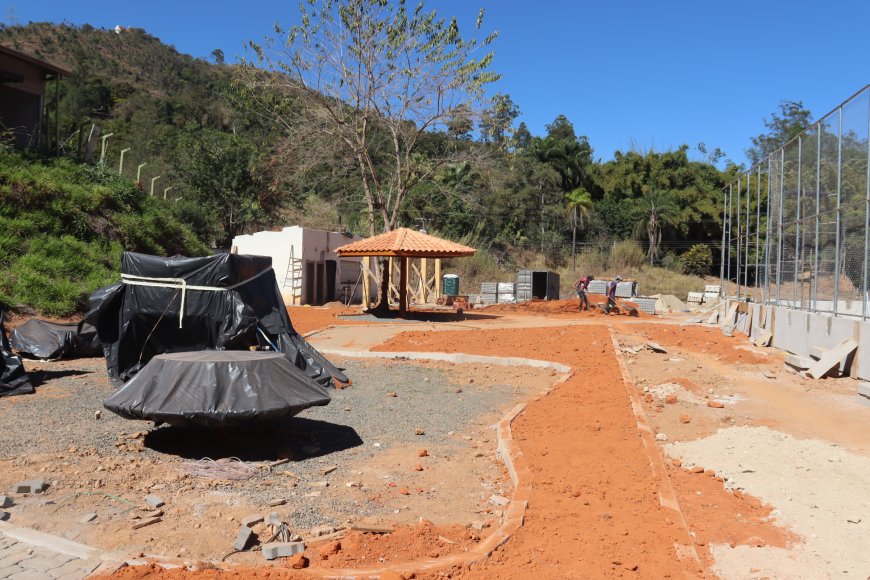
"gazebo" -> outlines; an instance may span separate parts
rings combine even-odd
[[[389,281],[392,258],[399,258],[400,278],[398,289],[399,299],[399,309],[401,313],[407,312],[408,296],[409,260],[419,258],[421,262],[418,272],[425,288],[428,284],[427,259],[435,259],[435,273],[434,278],[437,298],[440,273],[440,259],[470,256],[477,252],[474,248],[432,236],[422,232],[404,228],[398,229],[348,244],[334,249],[334,253],[344,257],[364,257],[363,280],[364,295],[368,295],[368,257],[385,257],[390,258],[386,263],[383,276]],[[425,300],[425,289],[422,294]]]

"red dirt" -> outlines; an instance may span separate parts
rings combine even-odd
[[[482,312],[487,313],[508,313],[522,315],[548,315],[569,314],[575,317],[579,315],[591,315],[604,316],[602,312],[593,309],[582,313],[578,311],[579,303],[579,298],[573,299],[544,301],[536,299],[531,301],[512,304],[498,304],[486,307]],[[589,304],[606,304],[606,297],[598,295],[589,295]],[[620,301],[620,304],[637,308],[637,305],[629,301]],[[639,310],[637,316],[644,318],[648,318],[652,316]],[[628,315],[624,308],[620,314]]]
[[[628,399],[607,326],[590,325],[582,327],[405,332],[382,345],[376,350],[458,352],[486,355],[517,355],[571,364],[576,373],[546,396],[529,404],[513,423],[513,435],[523,454],[522,461],[533,477],[527,492],[528,507],[523,526],[487,560],[446,571],[451,577],[489,579],[595,577],[710,577],[689,557],[679,558],[674,543],[686,545],[691,541],[676,512],[659,505],[659,490],[666,482],[655,478]],[[717,543],[785,545],[790,536],[762,520],[770,511],[748,495],[741,498],[727,492],[715,478],[670,468],[669,472],[690,530],[697,532],[696,546],[704,563],[710,563],[705,545]],[[343,539],[341,552],[323,563],[314,545],[306,553],[314,565],[377,565],[380,557],[396,562],[446,551],[437,534],[459,542],[457,549],[472,541],[465,528],[439,529],[426,525],[403,528],[391,535],[374,538],[368,535]],[[162,570],[147,567],[119,572],[115,577],[131,579],[150,578],[285,578],[306,572],[269,568],[246,569],[231,572]],[[632,325],[663,344],[705,342],[736,358],[754,356],[733,348],[727,338],[702,329],[664,329],[651,325]],[[416,577],[438,578],[440,573]]]
[[[620,328],[620,332],[628,334],[642,335],[648,339],[659,343],[664,346],[679,348],[695,353],[718,357],[724,362],[750,364],[766,364],[770,362],[768,358],[754,354],[744,348],[739,348],[746,345],[745,335],[728,337],[723,335],[719,328],[657,324],[639,324]]]
[[[297,306],[288,306],[287,310],[294,328],[301,334],[305,334],[312,331],[328,327],[334,325],[346,325],[363,324],[363,322],[344,319],[339,317],[339,315],[355,314],[360,314],[359,308],[339,308],[319,307]]]

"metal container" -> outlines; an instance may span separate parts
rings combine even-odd
[[[455,274],[446,274],[442,276],[442,293],[446,296],[457,296],[459,293],[459,276]]]
[[[516,298],[518,302],[535,299],[550,300],[557,300],[560,296],[560,290],[559,286],[560,282],[559,274],[554,272],[543,270],[519,270],[517,275]]]

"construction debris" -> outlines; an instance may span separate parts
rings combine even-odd
[[[654,352],[659,353],[666,354],[669,352],[659,344],[653,341],[649,341],[644,345]]]
[[[277,558],[294,556],[293,555],[304,552],[305,546],[303,542],[272,542],[265,544],[262,548],[263,557],[267,560],[273,560]]]
[[[847,338],[832,349],[824,351],[818,361],[809,366],[808,375],[815,379],[818,379],[824,376],[835,367],[839,366],[842,360],[851,355],[857,349],[858,345],[856,341],[851,338]]]
[[[151,518],[143,519],[137,522],[132,525],[132,529],[136,530],[162,521],[162,517],[153,517]]]
[[[240,528],[233,546],[235,550],[240,551],[246,550],[256,537],[256,535],[250,527],[244,525]]]
[[[41,493],[47,489],[48,485],[43,479],[35,479],[33,480],[29,480],[13,485],[12,492],[18,494]]]
[[[156,509],[161,507],[165,505],[164,500],[158,496],[154,495],[149,495],[144,498],[145,504],[151,508]]]
[[[198,477],[210,479],[232,481],[240,481],[247,480],[254,476],[257,472],[256,468],[246,464],[237,458],[227,458],[216,460],[205,458],[201,460],[191,461],[185,461],[182,465],[189,474]]]

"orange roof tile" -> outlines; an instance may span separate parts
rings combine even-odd
[[[344,256],[386,256],[409,257],[455,257],[472,255],[477,251],[473,248],[425,234],[408,228],[398,228],[398,229],[348,244],[335,249],[335,253]]]

